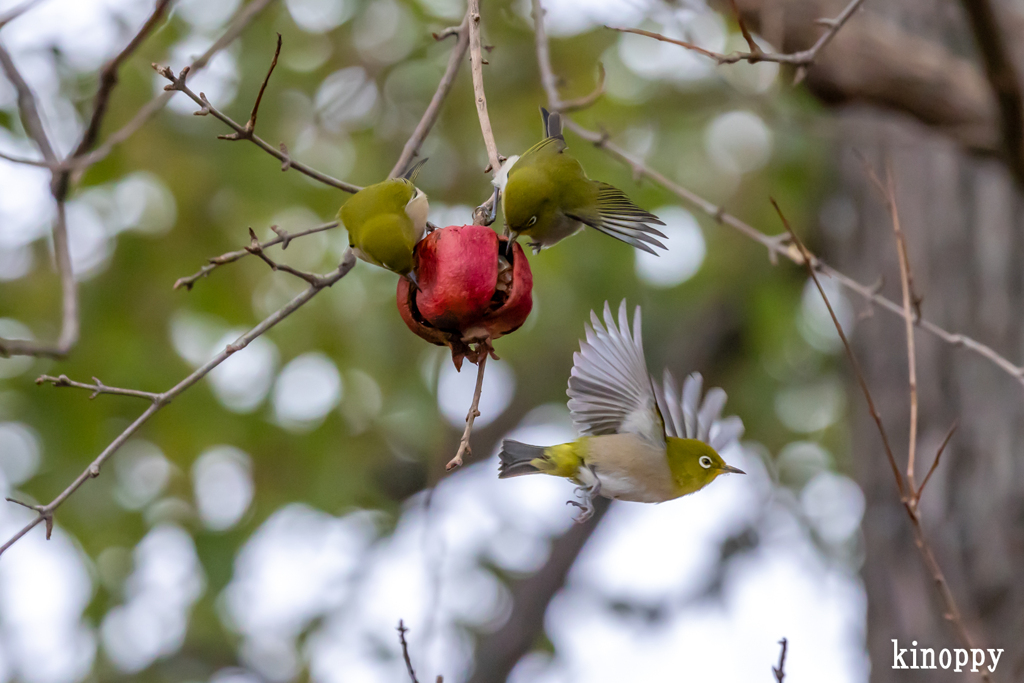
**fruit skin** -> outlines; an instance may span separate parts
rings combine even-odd
[[[431,343],[450,347],[456,367],[460,368],[464,357],[476,363],[482,351],[491,352],[492,341],[519,328],[526,320],[532,308],[532,275],[526,255],[518,244],[513,244],[510,283],[508,268],[500,272],[499,260],[506,253],[507,241],[487,227],[472,225],[446,227],[428,234],[417,245],[415,250],[418,290],[406,279],[399,279],[396,296],[399,312],[410,330]]]

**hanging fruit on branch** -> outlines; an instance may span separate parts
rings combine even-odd
[[[532,273],[522,248],[517,244],[513,245],[510,258],[506,257],[506,241],[489,228],[473,225],[448,227],[432,232],[417,244],[415,252],[418,289],[406,278],[398,281],[397,304],[402,318],[413,332],[432,343],[449,347],[456,367],[460,369],[464,357],[477,364],[481,353],[493,353],[492,341],[516,330],[525,322],[532,308]]]
[[[516,243],[509,252],[506,240],[485,226],[464,225],[435,230],[424,237],[415,247],[415,277],[418,287],[405,277],[398,281],[397,304],[402,318],[412,331],[427,341],[450,349],[455,367],[460,371],[464,358],[478,366],[476,389],[458,452],[446,468],[450,470],[462,464],[462,456],[469,453],[469,437],[478,406],[486,360],[489,355],[497,360],[492,343],[497,339],[518,329],[526,320],[532,308],[532,273],[522,248]]]

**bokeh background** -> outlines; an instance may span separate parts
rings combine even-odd
[[[502,361],[489,363],[470,464],[448,476],[443,467],[456,448],[473,387],[474,368],[456,373],[446,353],[409,333],[394,308],[396,276],[360,263],[346,278],[228,361],[162,411],[59,511],[52,541],[38,527],[0,559],[0,682],[63,683],[92,680],[251,682],[407,680],[395,626],[403,618],[419,680],[544,682],[595,681],[769,681],[782,636],[790,639],[786,681],[860,682],[886,675],[889,638],[934,637],[928,646],[955,646],[936,611],[871,426],[863,418],[828,314],[800,268],[771,264],[763,248],[692,210],[571,134],[569,146],[591,176],[613,183],[667,222],[669,253],[653,259],[590,231],[532,258],[535,310],[524,328],[496,344]],[[1020,333],[974,325],[980,313],[952,279],[958,267],[984,275],[970,292],[1007,291],[991,323],[1011,329],[1021,279],[1007,262],[1021,245],[1010,208],[991,219],[1006,229],[973,253],[951,236],[940,243],[946,266],[930,266],[928,226],[945,221],[947,235],[966,235],[981,208],[1020,206],[1000,161],[969,156],[953,141],[871,101],[834,110],[838,97],[813,78],[801,87],[776,64],[718,66],[681,48],[607,30],[602,25],[641,26],[724,52],[745,47],[733,17],[701,2],[545,0],[554,64],[565,98],[587,94],[606,71],[606,95],[574,119],[603,130],[649,165],[770,234],[782,229],[767,200],[774,195],[809,242],[868,283],[887,272],[883,293],[898,296],[895,257],[884,208],[868,188],[852,150],[893,155],[902,197],[912,190],[907,227],[929,315],[960,322],[1013,357]],[[42,372],[152,391],[164,391],[305,286],[254,258],[219,268],[189,291],[171,289],[175,280],[276,225],[293,232],[331,220],[347,195],[288,171],[253,145],[216,140],[226,129],[179,93],[162,113],[85,174],[67,205],[72,256],[82,298],[82,339],[67,360],[0,359],[0,494],[47,503],[144,408],[137,400],[34,385]],[[189,83],[237,120],[245,120],[281,33],[284,47],[260,111],[258,133],[317,169],[362,186],[385,178],[434,91],[455,41],[435,42],[430,33],[461,21],[461,0],[283,0],[273,4]],[[543,477],[497,481],[496,445],[504,436],[551,445],[574,437],[565,402],[566,380],[588,311],[623,299],[643,307],[648,364],[681,377],[695,369],[729,393],[728,410],[747,424],[743,445],[723,455],[749,474],[722,478],[700,494],[658,506],[614,503],[587,539],[571,522],[571,483]],[[134,34],[153,6],[149,0],[46,0],[0,33],[41,102],[49,132],[65,154],[82,133],[100,67]],[[0,336],[51,339],[58,331],[59,293],[48,237],[54,214],[46,170],[0,161]],[[487,96],[500,152],[520,153],[540,136],[540,88],[528,1],[483,2]],[[922,427],[923,459],[960,405],[961,382],[987,401],[965,417],[965,427],[1001,465],[979,466],[984,476],[1014,480],[1019,385],[990,366],[924,340],[928,367],[953,368],[954,381],[921,380],[936,418]],[[431,159],[419,177],[436,225],[465,224],[490,187],[466,63],[421,153]],[[150,62],[178,69],[213,43],[242,3],[238,0],[178,0],[170,17],[123,68],[104,131],[113,131],[164,86]],[[904,427],[905,360],[898,318],[881,320],[826,279],[825,286],[883,392],[882,405]],[[984,622],[968,556],[990,540],[983,512],[939,539],[971,623]],[[299,268],[326,271],[335,266],[348,241],[342,228],[295,240],[279,258]],[[953,58],[970,63],[971,41],[941,33],[959,14],[928,15],[929,1],[889,19],[953,44]],[[0,77],[0,151],[35,156],[19,123],[13,86]],[[786,47],[788,23],[834,14],[829,3],[804,3],[762,30],[765,49]],[[949,518],[955,483],[939,474],[931,519]],[[7,503],[0,508],[0,534],[6,538],[30,518],[30,511]],[[984,185],[1000,196],[951,213],[947,205]],[[947,456],[961,475],[970,445],[957,440]],[[997,584],[1010,571],[996,561],[987,577]],[[996,542],[1019,540],[1019,519]]]

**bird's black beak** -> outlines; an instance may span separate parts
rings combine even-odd
[[[718,469],[722,472],[727,473],[746,474],[744,471],[732,466],[725,464]]]
[[[505,248],[505,257],[511,262],[513,251],[513,245],[518,237],[518,233],[512,232],[506,225],[506,234],[507,240]]]
[[[418,279],[414,271],[411,271],[403,275],[415,288],[417,290],[421,291],[418,281]]]

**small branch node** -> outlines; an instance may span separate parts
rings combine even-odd
[[[292,163],[288,149],[283,141],[279,145],[279,150],[281,151],[283,158],[281,166],[281,171],[283,172],[288,171],[291,167]]]

